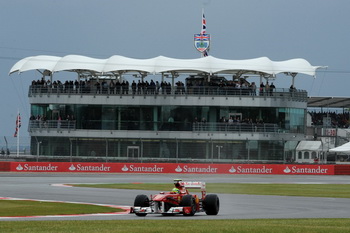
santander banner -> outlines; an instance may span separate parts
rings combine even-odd
[[[275,174],[296,175],[334,175],[334,165],[325,165],[313,164],[309,165],[289,164],[189,164],[183,163],[179,164],[169,163],[103,163],[53,162],[10,162],[10,172],[70,172],[75,173],[84,172],[107,173],[161,173],[184,174],[240,174],[264,174],[271,175]]]

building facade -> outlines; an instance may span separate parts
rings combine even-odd
[[[181,67],[160,72],[154,81],[146,76],[151,72],[133,68],[117,73],[111,72],[107,75],[94,68],[67,68],[58,71],[75,71],[78,75],[76,80],[64,83],[53,79],[53,72],[59,72],[53,69],[44,69],[42,79],[32,83],[28,94],[31,107],[31,117],[28,129],[31,136],[31,153],[48,158],[70,158],[71,160],[116,161],[217,162],[229,162],[260,161],[279,162],[293,159],[293,153],[299,141],[306,137],[307,92],[290,88],[276,88],[266,85],[272,75],[257,69],[242,71],[237,69],[218,71],[214,74],[204,72],[197,67],[192,69]],[[249,81],[243,75],[259,75],[264,88]],[[183,81],[174,82],[181,71],[193,74]],[[16,63],[11,72],[20,71]],[[222,78],[228,73],[233,80]],[[170,82],[166,82],[168,73],[171,78]],[[54,67],[61,65],[56,62]],[[202,58],[195,61],[208,59]],[[312,67],[315,71],[318,67]]]

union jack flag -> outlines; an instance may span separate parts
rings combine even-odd
[[[201,34],[206,34],[206,21],[204,13],[202,15],[202,27]]]
[[[20,114],[18,114],[16,120],[16,127],[14,135],[14,137],[17,137],[18,132],[20,127],[21,127],[21,118]]]
[[[201,52],[204,57],[208,56],[209,49],[210,45],[210,34],[207,34],[206,31],[206,21],[204,13],[204,10],[202,10],[202,24],[201,33],[199,34],[195,34],[194,37],[194,44],[196,49],[200,52]]]

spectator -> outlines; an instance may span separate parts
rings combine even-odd
[[[274,86],[273,81],[270,86],[269,92],[270,90],[270,96],[273,96],[274,88],[275,90],[275,84]]]

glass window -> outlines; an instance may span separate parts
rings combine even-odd
[[[102,111],[101,118],[102,116],[101,123],[101,128],[107,130],[112,130],[116,129],[116,123],[115,119],[117,118],[116,115],[116,111],[115,107],[111,106],[102,106]]]
[[[310,159],[310,155],[309,152],[304,152],[304,159]]]
[[[314,159],[317,157],[317,154],[314,150],[311,154],[311,158]]]
[[[300,150],[298,153],[298,159],[302,159],[302,152]]]

